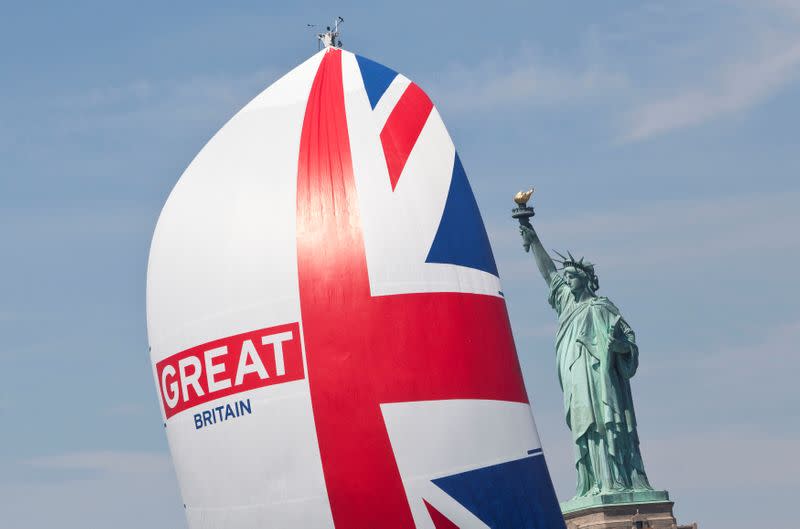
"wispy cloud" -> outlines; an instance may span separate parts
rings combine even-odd
[[[425,84],[432,97],[445,109],[455,112],[491,110],[495,109],[528,107],[560,102],[579,101],[601,96],[625,87],[629,80],[622,74],[608,69],[603,65],[591,62],[587,65],[570,68],[567,64],[547,59],[525,46],[520,54],[513,56],[501,56],[489,58],[470,66],[454,65],[437,75],[437,79]]]
[[[644,96],[644,101],[633,108],[626,117],[623,141],[635,141],[647,139],[670,131],[701,124],[717,118],[746,110],[766,100],[800,77],[800,11],[794,3],[778,1],[756,5],[743,3],[728,5],[724,15],[716,14],[720,42],[715,43],[705,36],[697,41],[694,49],[686,49],[687,44],[680,44],[688,65],[698,61],[710,62],[718,65],[709,69],[687,67],[683,72],[678,66],[664,75],[666,88],[660,95]],[[739,44],[733,52],[722,43],[731,37],[734,33]],[[747,24],[740,23],[743,18],[748,20]]]
[[[546,105],[564,106],[588,102],[600,102],[600,108],[610,111],[609,132],[617,135],[622,142],[640,141],[672,131],[701,124],[749,109],[768,99],[800,77],[800,7],[787,0],[760,3],[725,1],[703,5],[668,6],[651,2],[620,13],[616,23],[595,27],[581,44],[583,51],[568,57],[554,58],[544,47],[522,43],[519,53],[488,55],[471,65],[454,64],[424,81],[425,88],[446,113],[480,113],[509,109],[520,111]],[[711,18],[716,21],[712,29],[698,21]]]
[[[642,140],[672,130],[700,124],[723,115],[734,113],[748,108],[764,100],[800,75],[800,38],[795,42],[789,43],[780,49],[769,48],[762,55],[731,65],[726,65],[709,77],[711,81],[689,88],[683,93],[646,103],[633,110],[629,118],[628,130],[624,139],[629,141]]]
[[[679,273],[689,273],[697,263],[706,260],[721,262],[734,257],[740,261],[752,263],[770,252],[781,252],[783,256],[800,254],[800,242],[793,234],[793,226],[800,225],[800,212],[796,205],[800,199],[800,192],[787,192],[756,195],[653,202],[612,211],[587,212],[563,219],[537,222],[538,230],[548,248],[568,248],[577,251],[599,265],[603,271],[611,271],[614,275],[633,277],[641,270],[669,266]],[[503,267],[504,276],[509,279],[530,273],[530,257],[517,250],[520,243],[516,231],[506,226],[491,229],[494,244],[514,249],[514,260]]]
[[[184,130],[187,125],[210,122],[215,123],[228,117],[278,77],[278,71],[274,69],[263,69],[235,76],[198,75],[186,78],[150,80],[146,79],[135,79],[126,84],[116,86],[94,87],[83,93],[74,93],[57,98],[52,103],[54,109],[62,114],[61,126],[65,132],[75,132],[114,129],[150,127],[153,133],[162,133],[164,129]]]

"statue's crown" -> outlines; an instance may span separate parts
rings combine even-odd
[[[583,257],[577,259],[568,251],[566,256],[562,255],[559,251],[552,250],[562,259],[558,260],[561,264],[560,269],[573,268],[581,271],[587,276],[590,287],[592,291],[597,291],[599,287],[599,280],[595,271],[594,266],[591,262],[585,261]]]

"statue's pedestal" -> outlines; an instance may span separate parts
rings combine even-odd
[[[604,493],[591,496],[579,497],[561,503],[561,508],[563,513],[567,513],[594,507],[605,506],[620,504],[638,504],[660,502],[669,502],[669,496],[667,491],[659,490],[644,490],[642,491]]]
[[[584,498],[573,499],[561,504],[567,529],[697,529],[697,524],[679,526],[673,514],[673,504],[666,491],[640,491],[642,492],[605,494]]]

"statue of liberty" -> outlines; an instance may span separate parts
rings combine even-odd
[[[638,367],[638,352],[634,332],[621,315],[619,310],[608,298],[596,295],[600,284],[593,264],[573,257],[569,251],[566,257],[560,254],[560,271],[545,250],[529,220],[534,211],[523,204],[531,196],[523,193],[523,200],[516,199],[520,207],[514,210],[514,216],[520,220],[520,230],[525,251],[532,251],[539,271],[549,287],[549,302],[558,315],[558,329],[555,342],[559,381],[562,389],[566,422],[572,434],[577,481],[576,497],[562,505],[565,511],[592,504],[664,500],[668,498],[666,491],[653,491],[645,472],[639,446],[630,382]]]

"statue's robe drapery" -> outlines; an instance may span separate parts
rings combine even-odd
[[[575,445],[575,461],[578,477],[576,497],[612,491],[651,490],[643,467],[629,380],[635,373],[638,366],[638,349],[633,331],[621,316],[616,306],[605,297],[594,297],[578,303],[563,277],[553,273],[550,286],[550,303],[558,314],[559,326],[556,338],[556,348],[559,379],[563,392],[566,421],[571,431]],[[625,353],[616,352],[615,342],[629,345]]]

